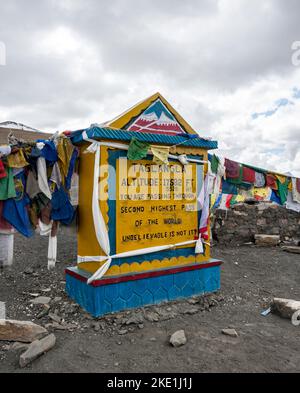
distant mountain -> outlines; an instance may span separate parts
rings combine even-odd
[[[42,132],[29,126],[24,125],[24,124],[11,121],[6,121],[1,123],[0,124],[0,128],[5,128],[13,130],[14,129],[31,132]]]
[[[16,138],[20,140],[24,140],[30,142],[34,142],[39,139],[46,139],[50,138],[53,134],[40,131],[28,126],[24,125],[24,124],[11,121],[7,121],[0,123],[0,145],[9,143],[9,136],[11,132]]]

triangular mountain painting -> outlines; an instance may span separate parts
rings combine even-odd
[[[172,135],[185,133],[184,129],[183,129],[174,116],[165,106],[159,98],[154,103],[147,108],[144,112],[130,123],[127,128],[128,131],[132,131],[154,133],[159,133],[168,134]]]
[[[106,125],[112,127],[134,132],[165,134],[170,135],[177,135],[185,133],[190,133],[194,134],[195,132],[192,128],[161,95],[159,92],[139,103],[127,111],[110,122],[106,123]]]

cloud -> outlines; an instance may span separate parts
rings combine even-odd
[[[233,158],[283,171],[288,170],[300,174],[298,145],[299,139],[300,68],[292,65],[292,43],[300,39],[299,17],[300,5],[298,0],[283,2],[279,0],[188,0],[141,1],[135,0],[41,0],[11,0],[0,4],[0,40],[5,44],[7,52],[7,65],[0,68],[0,121],[14,120],[45,130],[78,129],[113,118],[137,102],[157,91],[161,92],[200,133],[218,139],[221,153]]]
[[[300,89],[296,87],[294,87],[293,90],[293,98],[296,99],[300,99]]]
[[[220,98],[217,104],[218,107],[224,107],[223,116],[213,124],[213,129],[216,131],[214,136],[219,140],[220,152],[222,155],[230,157],[241,162],[247,163],[271,170],[276,170],[282,173],[291,172],[296,175],[300,173],[300,163],[298,154],[300,142],[300,126],[296,119],[300,116],[300,102],[296,99],[293,105],[284,105],[271,116],[262,116],[254,119],[251,115],[255,106],[261,107],[266,96],[265,95],[256,100],[255,97],[259,97],[261,91],[265,90],[268,92],[267,96],[272,92],[274,97],[280,92],[285,91],[284,86],[287,80],[282,80],[283,86],[275,85],[271,79],[268,84],[265,82],[257,83],[237,91],[235,95],[231,95]],[[292,80],[288,82],[292,86],[294,81]],[[225,101],[228,105],[225,107]]]
[[[265,112],[255,113],[252,114],[252,117],[254,120],[260,117],[260,116],[267,117],[273,116],[281,107],[284,107],[288,105],[294,105],[294,102],[286,98],[282,98],[278,100],[277,100],[273,108],[266,111]]]

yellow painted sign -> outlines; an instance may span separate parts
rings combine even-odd
[[[169,165],[156,165],[149,161],[128,161],[125,157],[117,160],[116,227],[116,252],[119,253],[146,248],[180,243],[195,239],[198,235],[197,186],[197,164],[183,166],[179,163],[170,162]]]

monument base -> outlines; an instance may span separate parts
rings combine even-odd
[[[97,317],[114,312],[146,306],[193,296],[215,292],[220,289],[220,274],[222,261],[211,259],[206,263],[189,265],[176,268],[171,268],[148,272],[122,276],[104,278],[94,282],[90,285],[87,284],[89,274],[75,267],[66,269],[66,291],[68,295],[84,309],[93,316]]]

